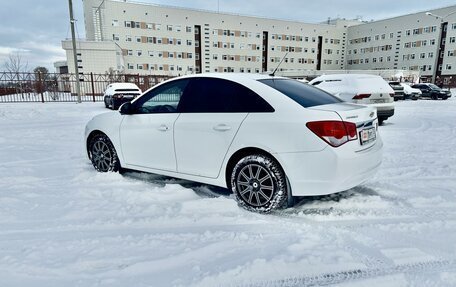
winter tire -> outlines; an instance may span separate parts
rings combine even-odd
[[[118,110],[119,106],[117,105],[115,100],[113,99],[112,98],[111,104],[112,110]]]
[[[285,173],[276,161],[267,156],[261,155],[253,155],[242,158],[233,169],[231,176],[231,187],[237,201],[240,206],[248,210],[266,213],[278,208],[284,206],[287,200],[287,186]]]
[[[118,157],[115,149],[112,143],[106,135],[102,134],[94,136],[90,141],[88,148],[89,156],[93,166],[97,171],[102,172],[116,172],[120,170],[120,165]]]

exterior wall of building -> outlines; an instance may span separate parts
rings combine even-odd
[[[435,63],[439,55],[438,51],[439,45],[441,19],[422,12],[353,26],[348,28],[347,62],[347,69],[397,69],[419,71],[423,77],[431,78],[436,68]],[[444,18],[443,22],[448,22],[447,34],[444,40],[446,44],[441,73],[445,75],[456,74],[456,57],[450,55],[456,48],[456,43],[450,43],[450,37],[456,37],[456,14]],[[435,15],[444,16],[456,11],[456,6],[429,11]]]
[[[77,41],[76,45],[79,73],[105,73],[110,71],[108,70],[122,70],[122,61],[120,51],[114,42],[84,41]],[[62,40],[62,46],[66,53],[69,72],[74,73],[75,66],[71,40]]]
[[[125,73],[180,75],[197,72],[255,72],[272,71],[284,56],[289,52],[280,69],[341,69],[345,68],[344,57],[346,34],[346,23],[322,24],[309,24],[296,22],[226,14],[195,10],[110,0],[84,0],[84,9],[87,40],[113,41],[121,48],[125,63]]]

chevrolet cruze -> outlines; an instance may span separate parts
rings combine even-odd
[[[239,74],[215,74],[193,75],[175,78],[155,86],[130,103],[124,103],[118,112],[108,112],[94,117],[86,126],[85,137],[88,156],[96,170],[100,172],[112,172],[127,169],[164,175],[227,188],[233,192],[239,205],[252,211],[267,212],[286,205],[293,196],[325,195],[350,189],[371,178],[381,164],[383,143],[378,132],[378,120],[375,108],[348,103],[321,90],[295,80],[265,75]]]

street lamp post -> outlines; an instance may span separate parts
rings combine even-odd
[[[438,72],[438,63],[440,56],[440,52],[442,40],[442,35],[443,33],[442,28],[444,21],[444,19],[450,16],[451,15],[456,13],[456,11],[455,11],[443,16],[437,15],[430,12],[426,12],[425,14],[429,16],[436,17],[434,18],[440,19],[439,31],[439,35],[437,41],[437,47],[436,51],[434,67],[434,71],[432,75],[432,83],[434,83],[435,84],[437,72]]]
[[[75,69],[76,84],[77,102],[81,103],[80,83],[78,66],[77,57],[76,45],[75,32],[74,24],[75,20],[73,14],[73,9],[72,0],[69,0],[69,6],[70,22],[72,38],[73,57]]]

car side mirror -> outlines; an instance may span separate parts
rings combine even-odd
[[[120,114],[125,115],[130,115],[134,113],[134,109],[132,104],[130,103],[132,102],[127,102],[123,104],[122,104],[120,108],[119,109]]]

